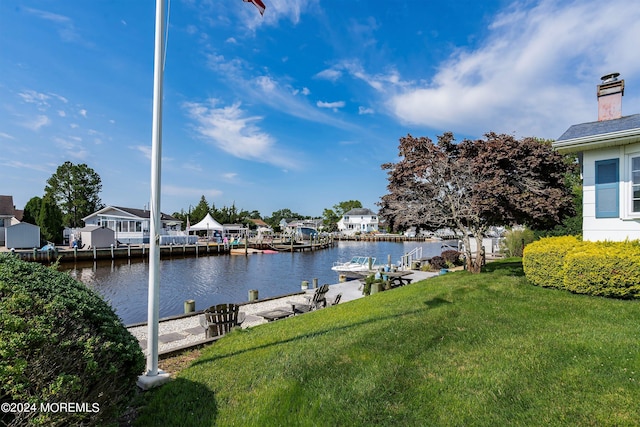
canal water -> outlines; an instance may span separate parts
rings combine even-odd
[[[331,268],[336,261],[346,262],[354,256],[369,256],[377,258],[377,264],[386,264],[390,254],[392,263],[397,264],[402,256],[417,247],[423,247],[422,257],[432,257],[441,253],[442,242],[341,242],[331,248],[310,252],[282,252],[274,254],[218,255],[191,257],[176,257],[162,260],[160,266],[160,301],[159,312],[161,318],[183,313],[185,300],[195,300],[196,311],[220,303],[239,303],[248,301],[249,290],[257,290],[260,299],[282,295],[300,291],[302,280],[308,280],[311,287],[313,279],[317,277],[319,284],[333,284],[338,282],[339,276]],[[125,325],[147,321],[148,281],[149,261],[135,260],[114,260],[61,265],[73,277],[99,293],[108,301]]]

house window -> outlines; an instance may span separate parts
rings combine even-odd
[[[615,218],[619,217],[619,159],[608,159],[610,160],[595,161],[595,214],[596,218]]]
[[[640,157],[631,157],[631,174],[632,196],[632,213],[640,213]]]

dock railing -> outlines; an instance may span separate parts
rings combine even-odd
[[[423,247],[419,246],[402,256],[401,260],[400,269],[405,270],[410,269],[413,261],[419,261],[422,257],[422,253]]]

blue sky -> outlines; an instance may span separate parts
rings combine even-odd
[[[640,3],[623,0],[595,1],[494,1],[264,0],[267,10],[262,18],[254,6],[239,0],[171,0],[165,72],[161,210],[170,213],[195,206],[203,195],[218,208],[231,205],[268,216],[279,208],[314,216],[344,200],[358,200],[372,210],[386,190],[386,176],[380,164],[397,160],[398,138],[407,134],[433,137],[450,130],[460,139],[480,137],[488,131],[555,139],[572,124],[597,120],[595,91],[601,75],[616,71],[626,80],[623,115],[640,113]],[[102,177],[104,204],[141,208],[149,202],[155,2],[151,0],[41,1],[0,0],[0,194],[11,195],[20,210],[32,196],[42,196],[47,179],[67,160],[91,166]]]

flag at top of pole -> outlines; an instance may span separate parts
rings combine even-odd
[[[266,8],[266,7],[262,1],[263,0],[242,0],[245,2],[249,2],[254,4],[258,9],[261,15],[263,15]]]

